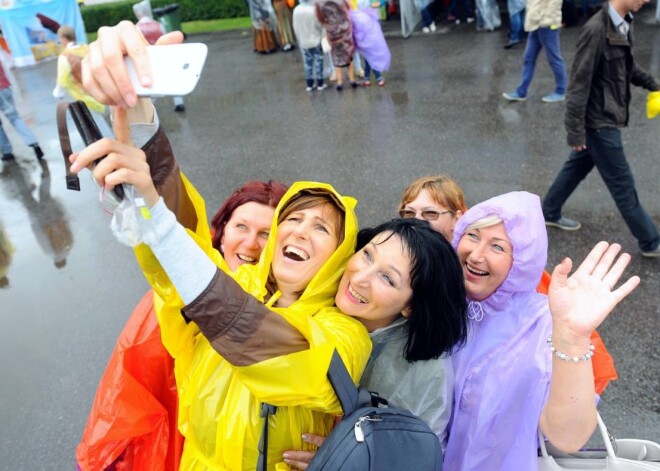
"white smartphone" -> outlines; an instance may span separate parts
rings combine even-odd
[[[202,43],[187,43],[173,45],[151,46],[146,47],[151,67],[153,82],[152,87],[143,87],[138,79],[132,60],[128,56],[124,58],[129,77],[138,96],[145,97],[170,96],[184,96],[192,92],[196,86],[204,65],[208,50],[207,46]]]

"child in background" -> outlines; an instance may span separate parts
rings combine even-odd
[[[92,116],[104,137],[112,137],[113,133],[105,117],[106,107],[102,104],[86,93],[82,85],[81,66],[82,61],[88,52],[88,46],[85,44],[77,44],[75,31],[71,26],[63,25],[57,31],[58,37],[61,44],[64,48],[58,57],[57,76],[57,81],[52,93],[53,97],[60,99],[64,98],[66,93],[74,100],[79,100],[84,102],[92,113]]]
[[[309,92],[314,90],[314,76],[316,76],[316,81],[317,91],[321,91],[328,87],[323,78],[323,53],[321,43],[323,29],[316,15],[315,7],[310,4],[309,0],[300,0],[300,3],[293,9],[293,28],[303,55],[306,81],[306,90]]]

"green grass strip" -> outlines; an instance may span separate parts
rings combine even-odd
[[[250,17],[240,17],[238,18],[233,18],[209,20],[203,20],[187,22],[182,23],[182,28],[184,32],[188,34],[204,33],[249,28],[253,25]],[[91,42],[97,39],[97,32],[87,32],[87,41]]]

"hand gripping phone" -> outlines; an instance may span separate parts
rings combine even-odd
[[[90,145],[103,137],[94,120],[89,109],[85,103],[81,101],[77,101],[72,103],[62,102],[58,104],[57,113],[57,120],[60,142],[67,172],[66,177],[67,188],[71,190],[80,191],[80,184],[78,176],[74,174],[70,171],[71,164],[68,159],[72,152],[69,134],[66,121],[66,111],[69,110],[73,121],[86,146]],[[118,185],[113,188],[113,192],[120,201],[124,199],[124,189],[122,185]],[[98,164],[105,156],[96,160],[94,165]]]
[[[152,46],[146,46],[147,54],[151,67],[153,82],[151,87],[143,87],[140,83],[132,61],[128,56],[123,59],[131,82],[138,96],[145,97],[170,96],[184,96],[192,92],[196,86],[204,66],[208,50],[207,46],[202,43],[188,43],[183,44]]]

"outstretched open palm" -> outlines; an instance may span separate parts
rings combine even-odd
[[[575,272],[569,277],[573,262],[567,258],[555,267],[549,289],[549,304],[555,325],[560,325],[577,335],[587,337],[599,326],[619,302],[634,290],[640,282],[638,275],[630,278],[618,288],[614,289],[631,259],[627,252],[616,258],[621,249],[620,245],[600,241],[592,250]]]

